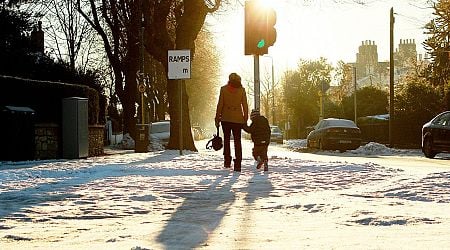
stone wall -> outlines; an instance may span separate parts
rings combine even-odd
[[[105,127],[101,125],[90,125],[89,128],[89,157],[103,155],[104,153],[103,147],[104,145],[104,137]]]
[[[35,158],[40,160],[45,159],[56,159],[61,158],[62,153],[60,149],[62,149],[62,143],[60,127],[58,124],[46,123],[48,124],[35,124],[35,141],[36,147]],[[102,155],[104,154],[103,147],[104,130],[104,126],[100,125],[89,125],[89,157]]]
[[[35,142],[36,146],[35,159],[54,159],[59,158],[60,154],[59,150],[60,138],[60,128],[58,124],[54,124],[50,123],[51,124],[35,124]]]

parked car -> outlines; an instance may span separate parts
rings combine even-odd
[[[307,148],[317,148],[323,150],[338,150],[342,152],[355,149],[359,147],[361,143],[361,132],[354,122],[350,120],[333,118],[328,118],[320,121],[315,125],[313,130],[308,134],[307,139]]]
[[[205,135],[205,133],[201,127],[197,125],[193,125],[195,126],[192,126],[192,132],[194,140],[202,140],[206,138]]]
[[[278,143],[283,144],[283,133],[279,127],[274,125],[272,125],[270,126],[271,132],[271,142],[275,142]]]
[[[167,146],[168,143],[170,138],[170,121],[162,121],[158,122],[155,122],[151,123],[150,132],[150,140],[153,140],[160,141],[163,146]]]
[[[436,154],[443,152],[450,152],[450,110],[439,114],[430,121],[423,125],[422,130],[422,150],[424,154],[427,158],[432,158],[436,156]]]

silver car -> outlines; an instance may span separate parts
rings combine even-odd
[[[162,121],[158,122],[155,122],[151,123],[150,132],[150,140],[162,142],[160,143],[164,146],[167,146],[168,143],[170,138],[170,121]]]
[[[271,132],[271,142],[275,142],[278,143],[283,144],[283,133],[279,127],[274,125],[272,125],[270,126]]]

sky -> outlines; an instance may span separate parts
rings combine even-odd
[[[423,27],[432,18],[432,9],[426,4],[426,0],[364,0],[358,1],[344,0],[340,1],[324,0],[262,0],[274,8],[277,13],[277,22],[275,26],[277,30],[277,40],[274,46],[269,49],[269,57],[260,59],[262,75],[270,71],[273,58],[276,79],[286,69],[295,69],[300,59],[314,60],[324,56],[332,65],[341,60],[348,62],[355,62],[358,49],[362,42],[368,40],[374,41],[378,48],[379,61],[389,61],[389,18],[390,8],[393,7],[395,13],[394,44],[397,49],[400,39],[415,39],[418,53],[423,55],[424,51],[422,43],[426,38]],[[229,72],[241,72],[245,78],[253,77],[253,56],[244,56],[244,12],[243,1],[232,6],[228,6],[220,12],[207,17],[207,26],[216,35],[216,43],[222,54],[222,76],[225,82]],[[354,2],[365,2],[364,6]]]
[[[420,150],[392,149],[380,144],[370,143],[356,150],[343,153],[331,151],[306,154],[289,150],[304,147],[304,140],[285,141],[284,146],[269,145],[269,171],[265,172],[255,169],[251,153],[252,142],[243,140],[243,165],[241,174],[224,168],[222,151],[205,150],[204,141],[196,141],[199,152],[185,152],[181,157],[176,149],[135,154],[133,150],[107,150],[108,155],[83,159],[59,159],[42,161],[0,162],[0,245],[2,250],[19,249],[127,249],[135,250],[168,249],[448,249],[450,228],[450,174],[448,164],[449,155],[439,156],[435,160],[425,159]]]

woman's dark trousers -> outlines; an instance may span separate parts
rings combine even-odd
[[[233,135],[235,155],[234,166],[234,171],[241,171],[242,152],[241,135],[242,124],[238,123],[226,122],[222,122],[222,128],[224,136],[224,148],[223,152],[224,158],[224,167],[231,167],[231,151],[230,146],[231,132]]]

